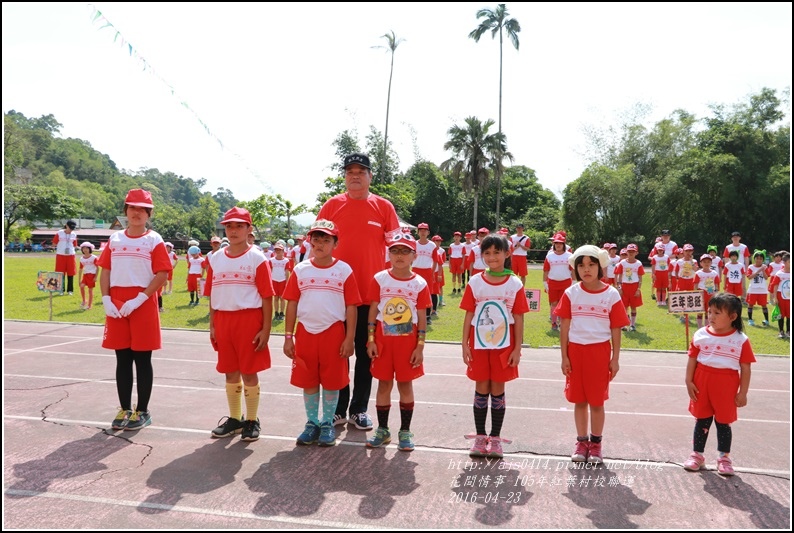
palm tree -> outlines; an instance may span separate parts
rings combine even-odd
[[[382,159],[383,163],[380,167],[380,174],[379,179],[383,182],[383,174],[385,167],[386,155],[388,148],[388,128],[389,118],[390,96],[393,73],[394,53],[399,44],[405,40],[403,39],[397,39],[393,29],[391,33],[384,34],[382,37],[386,39],[389,45],[385,46],[376,46],[372,48],[383,48],[389,50],[391,53],[391,61],[389,85],[388,86],[387,101],[386,122],[385,127],[383,153]]]
[[[486,31],[490,30],[494,39],[498,31],[500,42],[499,100],[499,120],[498,125],[500,134],[502,131],[502,80],[503,48],[503,30],[506,32],[517,51],[519,48],[519,41],[518,34],[521,30],[519,22],[515,19],[507,19],[508,13],[505,4],[498,4],[496,11],[486,8],[480,9],[476,15],[478,19],[483,18],[478,27],[468,35],[478,43],[480,38]],[[496,221],[497,227],[499,224],[500,214],[501,176],[497,174]]]
[[[453,157],[443,162],[440,167],[442,171],[448,171],[453,179],[461,183],[464,190],[468,193],[473,191],[474,195],[473,228],[477,228],[478,201],[480,193],[486,189],[492,172],[498,177],[504,172],[503,159],[508,158],[511,162],[514,156],[506,150],[506,142],[504,134],[500,132],[493,134],[488,133],[494,122],[491,118],[484,123],[475,117],[467,117],[465,121],[466,127],[452,126],[448,131],[449,140],[444,144],[444,149],[453,151]]]

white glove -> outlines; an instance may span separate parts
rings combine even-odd
[[[128,316],[150,298],[144,292],[140,292],[135,298],[129,300],[124,303],[119,311],[122,317],[126,317]]]
[[[547,292],[548,294],[549,289],[549,285],[547,281],[544,281],[543,283],[545,292]]]
[[[121,318],[121,315],[119,311],[116,307],[112,302],[110,295],[102,297],[102,301],[105,311],[106,316],[113,318]]]

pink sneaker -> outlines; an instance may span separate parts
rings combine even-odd
[[[503,458],[504,454],[502,446],[502,443],[511,443],[511,441],[502,437],[495,436],[493,437],[489,437],[489,445],[488,452],[487,456],[491,458]]]
[[[693,451],[689,457],[684,463],[683,466],[686,470],[691,471],[698,471],[702,469],[705,465],[705,459],[703,455],[695,451]]]
[[[720,456],[717,461],[717,467],[718,473],[724,476],[734,476],[734,470],[732,465],[732,461],[729,456]]]
[[[598,464],[603,463],[601,448],[601,442],[590,442],[588,450],[589,454],[587,458],[587,462],[593,464]]]
[[[485,457],[488,455],[488,451],[489,437],[485,435],[469,435],[465,438],[473,438],[474,442],[471,448],[469,453],[470,457]]]
[[[589,453],[590,441],[577,441],[575,450],[571,457],[572,462],[582,462],[586,461]]]

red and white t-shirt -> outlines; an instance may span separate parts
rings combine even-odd
[[[780,270],[772,276],[769,286],[769,292],[772,293],[778,292],[781,298],[785,300],[790,300],[790,282],[791,274]]]
[[[281,260],[274,257],[270,259],[270,263],[272,268],[272,281],[279,282],[286,281],[287,277],[287,271],[291,270],[291,262],[288,258],[284,257]]]
[[[548,272],[548,280],[563,281],[570,279],[572,270],[569,263],[569,258],[572,254],[568,251],[558,254],[553,251],[548,252],[544,261],[543,270]]]
[[[87,257],[83,255],[80,258],[80,270],[82,270],[84,274],[97,274],[97,269],[96,262],[98,258],[92,254]]]
[[[615,269],[621,260],[619,256],[615,255],[616,256],[609,256],[609,262],[606,268],[605,277],[608,279],[615,279]]]
[[[188,267],[188,274],[196,274],[201,275],[205,267],[204,262],[205,258],[200,255],[194,258],[195,257],[189,256],[187,257]]]
[[[739,255],[739,262],[744,263],[746,258],[750,258],[750,253],[748,247],[743,243],[738,244],[740,245],[735,246],[732,244],[727,245],[724,250],[723,257],[729,258],[731,251],[737,251]],[[730,261],[726,261],[726,265]]]
[[[695,332],[688,351],[688,357],[697,357],[697,362],[713,368],[740,370],[740,365],[744,363],[748,364],[756,362],[749,338],[742,332],[735,330],[728,333],[719,335],[711,331],[710,327],[704,327]]]
[[[531,241],[527,235],[520,235],[515,234],[510,237],[510,241],[512,246],[512,255],[525,256],[527,255],[527,250],[518,246],[519,244],[524,247],[529,248],[531,247]]]
[[[751,264],[747,269],[748,272],[747,277],[751,280],[747,288],[747,294],[767,294],[767,277],[764,275],[769,273],[769,270],[766,264],[759,267]]]
[[[526,314],[529,310],[528,303],[521,280],[513,275],[507,276],[499,283],[495,284],[486,280],[482,272],[471,277],[467,285],[459,307],[464,310],[473,312],[472,326],[477,326],[476,321],[484,305],[489,302],[498,301],[507,309],[507,324],[514,324],[513,314]]]
[[[337,322],[346,321],[346,306],[357,306],[363,304],[352,267],[345,262],[337,259],[327,267],[316,266],[313,259],[298,264],[289,278],[283,296],[285,300],[298,301],[297,318],[307,331],[314,334],[324,331]]]
[[[210,296],[210,305],[212,309],[219,311],[234,311],[261,308],[264,298],[268,298],[274,295],[272,284],[270,266],[261,250],[254,246],[250,246],[247,250],[240,255],[234,256],[229,255],[227,247],[212,255],[208,271],[208,280],[205,293]]]
[[[128,236],[125,229],[111,235],[105,248],[96,262],[97,266],[110,271],[110,287],[137,287],[146,288],[154,278],[155,274],[162,271],[170,271],[172,267],[162,238],[159,233],[150,230],[140,236],[134,237]]]
[[[655,255],[651,257],[651,263],[653,271],[657,272],[670,270],[670,257],[665,255],[659,256],[660,255]]]
[[[468,261],[472,268],[478,270],[485,270],[487,267],[482,259],[481,254],[481,249],[479,244],[476,244],[471,247],[468,258]]]
[[[416,257],[413,262],[412,268],[417,269],[430,269],[434,268],[434,257],[436,246],[431,240],[423,244],[417,240],[416,245]]]
[[[640,261],[636,260],[630,263],[628,259],[623,259],[618,265],[615,270],[615,276],[622,275],[621,284],[631,285],[640,283],[640,277],[645,274],[643,265]]]
[[[696,272],[694,282],[699,290],[703,290],[710,294],[719,291],[720,277],[718,273],[712,270],[706,271],[701,269]]]
[[[465,244],[461,243],[455,244],[457,243],[453,243],[449,245],[449,258],[456,259],[463,258],[466,251]]]
[[[695,259],[691,259],[687,260],[682,258],[683,259],[679,259],[675,269],[676,275],[679,279],[694,279],[698,268],[698,264]]]
[[[612,329],[621,328],[630,324],[627,314],[620,295],[617,289],[611,286],[606,286],[603,290],[596,292],[589,291],[583,287],[581,283],[576,283],[566,289],[554,312],[558,316],[571,319],[568,341],[578,344],[595,344],[611,340]]]
[[[723,273],[728,283],[737,284],[742,283],[742,280],[746,273],[746,269],[744,264],[739,262],[735,263],[727,262],[723,268]]]
[[[378,302],[378,311],[377,320],[382,322],[386,325],[395,324],[418,324],[418,309],[423,311],[432,306],[429,288],[426,281],[420,276],[414,274],[408,279],[399,279],[394,277],[389,270],[383,270],[375,275],[369,289],[368,302]]]

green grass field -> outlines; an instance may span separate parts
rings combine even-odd
[[[49,271],[54,268],[55,259],[53,254],[5,254],[3,264],[4,319],[48,321],[50,313],[49,293],[37,291],[35,282],[39,270]],[[624,333],[622,347],[626,349],[641,349],[684,352],[687,347],[685,327],[675,315],[668,314],[665,308],[657,307],[651,296],[649,275],[643,282],[643,297],[645,304],[638,310],[637,331]],[[199,307],[188,307],[190,298],[186,288],[186,264],[181,260],[174,271],[174,293],[162,296],[165,310],[161,315],[161,327],[208,330],[208,301],[205,297]],[[447,271],[444,301],[445,306],[439,308],[438,316],[428,328],[427,341],[460,342],[464,312],[458,308],[461,295],[451,295],[451,277]],[[56,295],[52,297],[52,321],[103,324],[105,319],[98,284],[94,291],[94,307],[89,310],[80,310],[81,299],[75,278],[75,295]],[[547,296],[543,294],[541,298],[541,310],[526,314],[524,342],[535,348],[559,346],[559,333],[550,330]],[[751,340],[755,354],[790,355],[790,341],[778,339],[776,323],[766,327],[748,327],[745,314],[745,331]],[[534,269],[529,272],[526,287],[542,289],[542,270]],[[283,321],[275,321],[272,329],[273,333],[284,333]],[[756,320],[759,325],[763,317],[760,310],[755,308]],[[690,338],[696,327],[694,316],[690,320]]]

